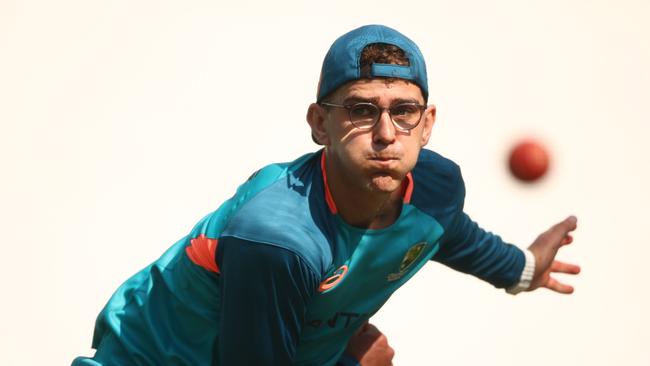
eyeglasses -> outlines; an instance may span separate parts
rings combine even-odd
[[[404,131],[408,131],[416,127],[419,123],[426,106],[415,103],[402,103],[386,108],[381,108],[372,103],[364,102],[345,105],[334,104],[332,103],[322,102],[319,104],[326,107],[343,108],[348,110],[350,122],[357,128],[363,130],[370,130],[378,121],[382,113],[387,110],[394,125],[399,129]]]

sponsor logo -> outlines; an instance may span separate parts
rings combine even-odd
[[[399,279],[406,273],[419,257],[422,253],[427,243],[425,242],[422,242],[415,244],[408,249],[400,264],[398,271],[394,273],[390,273],[387,277],[387,281],[394,281]]]
[[[323,293],[328,291],[332,289],[341,282],[344,277],[348,271],[348,265],[343,265],[332,273],[333,274],[322,282],[321,283],[318,289],[319,292]]]

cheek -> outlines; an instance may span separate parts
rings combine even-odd
[[[362,145],[359,141],[353,139],[348,141],[343,142],[339,142],[339,144],[336,148],[338,154],[342,161],[346,162],[346,165],[350,165],[357,166],[363,163],[364,159],[364,152],[365,150]]]
[[[408,171],[412,170],[415,166],[417,161],[419,150],[415,150],[409,151],[405,155],[405,160],[406,170]]]
[[[358,142],[353,139],[342,139],[333,139],[329,148],[331,154],[336,155],[341,162],[348,162],[353,161],[358,159],[360,149]]]
[[[403,145],[404,149],[404,154],[403,159],[406,167],[409,171],[414,167],[417,161],[418,156],[421,149],[419,142],[419,137],[416,139],[414,135],[413,139],[409,139],[409,141]]]
[[[347,155],[357,155],[367,150],[369,145],[370,145],[369,141],[365,141],[369,138],[369,134],[365,133],[360,133],[357,131],[351,130],[353,131],[347,130],[349,131],[338,131],[341,132],[332,142],[332,147],[338,150],[345,151]]]

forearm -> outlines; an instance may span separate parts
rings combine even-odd
[[[521,280],[521,276],[526,264],[526,259],[522,250],[515,246],[504,242],[500,237],[482,229],[465,214],[461,213],[454,224],[446,234],[441,241],[441,249],[433,259],[461,272],[473,275],[486,281],[499,288],[508,288],[516,284]]]

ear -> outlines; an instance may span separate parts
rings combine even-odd
[[[427,107],[424,112],[422,124],[423,124],[423,129],[420,143],[423,148],[428,142],[431,136],[432,128],[435,123],[436,109],[435,105],[432,104]]]
[[[328,146],[330,143],[330,141],[325,128],[325,124],[327,112],[324,108],[316,103],[313,103],[309,106],[306,117],[307,121],[311,128],[312,138],[317,144],[322,145]]]

